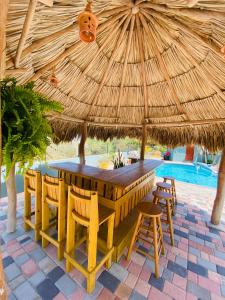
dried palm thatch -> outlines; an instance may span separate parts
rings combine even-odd
[[[211,151],[225,147],[225,59],[220,50],[225,44],[225,4],[223,0],[154,0],[150,1],[140,0],[97,0],[93,1],[93,9],[99,20],[96,43],[87,44],[80,41],[76,20],[79,13],[84,9],[86,2],[82,0],[54,0],[52,8],[45,5],[51,5],[52,0],[10,0],[9,5],[6,37],[7,43],[7,67],[6,74],[14,74],[21,83],[35,79],[37,90],[64,104],[63,114],[49,116],[58,141],[68,141],[80,134],[82,123],[88,122],[88,136],[104,139],[111,137],[135,136],[140,137],[143,124],[147,124],[148,135],[159,142],[173,146],[188,143],[197,143],[207,146]],[[54,67],[59,83],[57,88],[50,85],[49,78]]]

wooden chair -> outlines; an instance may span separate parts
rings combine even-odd
[[[160,206],[153,203],[147,202],[140,202],[137,207],[139,213],[137,222],[128,252],[127,256],[127,260],[129,260],[134,245],[138,239],[150,244],[151,246],[153,243],[154,251],[154,256],[138,248],[135,248],[136,251],[150,258],[153,258],[155,263],[155,277],[158,278],[159,276],[159,270],[158,263],[161,252],[163,255],[164,253],[163,235],[162,230],[161,221],[160,216],[161,218],[162,212]],[[145,222],[146,218],[150,225],[145,226]]]
[[[35,241],[38,241],[40,239],[41,219],[42,212],[41,203],[41,175],[40,171],[33,170],[29,169],[30,170],[27,170],[24,176],[24,228],[26,232],[32,228],[34,230],[35,236]],[[31,196],[35,196],[35,206],[34,211],[32,211],[31,206]],[[32,222],[32,217],[34,214],[34,222]]]
[[[153,192],[154,199],[153,197],[153,203],[158,204],[161,206],[163,212],[166,216],[166,220],[162,219],[162,222],[165,222],[168,226],[169,224],[169,230],[171,242],[171,245],[174,246],[174,237],[173,230],[172,215],[173,199],[174,199],[172,194],[162,191],[157,190]]]
[[[171,201],[172,207],[171,207],[172,209],[172,214],[174,217],[175,213],[175,197],[173,193],[173,189],[172,185],[166,182],[157,182],[156,184],[158,192],[159,191],[163,191],[172,195],[173,196],[172,199],[172,203]]]
[[[57,256],[60,261],[63,257],[64,251],[63,246],[65,238],[65,233],[66,211],[66,199],[65,184],[63,179],[55,178],[47,175],[43,175],[42,178],[42,228],[40,232],[42,239],[42,247],[45,248],[50,241],[53,245],[57,247]],[[57,217],[56,215],[57,220],[56,225],[57,223],[57,240],[52,237],[49,232],[49,228],[56,223],[50,224],[50,206],[54,206],[57,210]]]
[[[71,269],[72,265],[80,271],[87,279],[87,292],[91,293],[95,286],[96,273],[105,262],[108,269],[111,265],[112,254],[114,249],[113,244],[113,234],[115,214],[113,210],[109,209],[98,204],[98,193],[93,191],[83,190],[73,185],[69,187],[68,192],[67,231],[66,250],[64,254],[66,261],[66,270],[68,273]],[[108,231],[106,245],[106,249],[104,256],[98,264],[96,264],[97,250],[97,243],[99,226],[106,222],[108,223]],[[87,252],[88,262],[87,269],[84,267],[75,259],[73,254],[75,249],[87,239]],[[87,228],[87,235],[80,239],[80,241],[75,241],[75,235],[78,225],[81,225]]]
[[[164,182],[171,184],[172,188],[172,193],[174,197],[175,201],[175,204],[177,204],[176,188],[175,183],[175,178],[170,176],[164,176],[163,179],[164,177]]]

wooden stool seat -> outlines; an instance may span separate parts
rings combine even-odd
[[[62,260],[64,251],[65,233],[66,211],[66,196],[65,185],[64,180],[46,175],[42,176],[42,228],[40,232],[42,239],[42,247],[46,248],[49,242],[54,245],[57,249],[57,256],[59,260]],[[50,216],[50,206],[55,207],[57,210],[56,222],[51,223]],[[52,237],[49,232],[50,227],[56,224],[57,234],[57,240]]]
[[[162,211],[160,207],[160,206],[153,204],[155,203],[145,202],[140,202],[137,206],[138,211],[144,215],[145,215],[149,217],[160,217],[162,215]]]
[[[164,182],[157,182],[156,184],[157,188],[159,188],[163,189],[168,190],[172,189],[172,185],[168,183]]]
[[[96,274],[101,267],[105,264],[108,269],[111,265],[112,255],[114,250],[113,243],[113,235],[115,212],[108,208],[98,204],[98,193],[94,191],[88,191],[72,185],[73,186],[69,186],[68,193],[67,227],[66,251],[65,251],[64,255],[66,259],[66,271],[69,272],[73,266],[79,270],[87,279],[87,292],[90,293],[94,290],[95,286]],[[99,226],[106,222],[107,222],[107,235],[104,247],[103,256],[99,262],[97,262],[98,238]],[[87,267],[81,265],[74,254],[74,250],[86,240],[87,260]],[[79,225],[86,227],[87,234],[82,237],[75,238],[76,233],[79,233]]]
[[[175,204],[177,204],[176,188],[175,185],[175,179],[174,177],[164,176],[163,179],[164,177],[164,181],[166,184],[168,180],[169,181],[172,187],[172,193],[174,197],[175,201]]]
[[[159,268],[158,264],[159,258],[161,253],[164,254],[164,250],[163,237],[161,222],[160,218],[162,214],[162,210],[161,210],[160,206],[153,203],[143,202],[138,204],[137,208],[139,213],[136,225],[134,232],[128,252],[127,256],[127,260],[129,260],[131,255],[132,250],[137,240],[141,240],[148,244],[153,245],[154,249],[154,255],[151,255],[148,250],[148,253],[139,248],[135,247],[135,250],[143,255],[147,256],[149,258],[153,258],[155,263],[155,277],[158,278],[159,274]],[[145,219],[149,220],[149,225],[145,226]]]
[[[38,241],[40,238],[41,220],[42,216],[41,197],[42,193],[41,180],[41,175],[40,171],[33,170],[29,169],[31,170],[27,170],[24,176],[24,228],[26,232],[32,228],[34,230],[35,236],[35,241]],[[34,211],[32,211],[31,206],[31,196],[35,196],[35,206]],[[34,216],[34,222],[32,219],[33,214]]]
[[[174,238],[172,220],[172,215],[174,199],[173,195],[169,193],[159,190],[157,190],[153,192],[154,197],[153,199],[153,203],[160,205],[163,210],[163,212],[167,215],[167,219],[165,222],[165,223],[169,225],[170,236],[171,240],[171,244],[173,247],[174,243]],[[164,222],[164,221],[162,218],[162,222]],[[165,204],[164,202],[165,200]]]

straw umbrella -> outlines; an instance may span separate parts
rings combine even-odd
[[[21,83],[34,79],[37,90],[64,104],[64,113],[49,116],[58,141],[69,141],[78,136],[83,136],[79,151],[82,163],[84,163],[84,144],[87,135],[105,140],[114,137],[142,137],[142,147],[141,158],[144,159],[144,147],[147,137],[163,144],[173,146],[196,143],[214,151],[225,148],[225,60],[223,50],[225,43],[225,4],[219,0],[212,1],[170,0],[144,1],[119,0],[113,1],[97,0],[92,2],[92,11],[98,18],[97,39],[91,43],[85,43],[79,40],[78,16],[85,9],[86,1],[69,1],[31,0],[22,3],[18,0],[10,0],[7,28],[7,51],[6,74],[14,75]],[[50,78],[53,69],[58,81],[57,86],[51,85]],[[218,208],[214,208],[212,221],[217,224]],[[222,203],[223,193],[219,193],[215,203]],[[225,185],[225,178],[219,180],[219,186]],[[225,165],[225,159],[221,159],[221,164]]]

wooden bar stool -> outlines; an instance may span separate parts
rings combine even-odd
[[[35,241],[38,241],[40,239],[41,219],[42,210],[41,207],[41,175],[40,171],[33,170],[29,169],[30,170],[27,170],[24,176],[24,228],[26,232],[32,228],[34,230],[35,236]],[[34,211],[32,211],[31,206],[31,198],[32,194],[35,198],[35,206]],[[34,222],[32,222],[32,217],[34,214]]]
[[[174,246],[174,237],[173,230],[172,215],[173,199],[173,195],[169,193],[162,191],[157,190],[153,192],[154,197],[153,199],[153,203],[158,204],[160,205],[163,211],[166,215],[166,220],[162,219],[162,222],[164,222],[169,225],[169,229],[171,242],[171,245]]]
[[[175,215],[175,197],[173,193],[173,189],[172,185],[166,182],[157,182],[156,184],[158,192],[159,191],[163,191],[172,195],[173,196],[172,199],[172,215]]]
[[[155,263],[155,277],[158,278],[159,276],[159,270],[158,263],[161,252],[163,255],[164,253],[163,235],[162,230],[161,221],[160,216],[161,218],[162,212],[160,206],[153,203],[147,202],[140,202],[137,207],[139,213],[137,222],[131,242],[128,252],[127,256],[127,260],[129,260],[134,245],[138,239],[142,240],[148,243],[154,247],[154,255],[145,252],[138,248],[135,248],[136,251],[141,253],[149,258],[153,258]],[[149,221],[149,225],[145,226],[145,220]]]
[[[80,271],[87,279],[87,292],[90,293],[95,289],[95,280],[97,271],[106,263],[107,268],[111,267],[112,254],[114,250],[113,243],[113,236],[115,213],[114,211],[98,204],[98,192],[92,191],[84,190],[73,185],[74,186],[69,186],[68,193],[67,227],[67,231],[66,250],[64,254],[66,261],[66,270],[68,273],[71,269],[72,265]],[[104,255],[98,264],[96,264],[97,252],[97,245],[99,226],[106,222],[107,222],[108,229]],[[88,260],[87,269],[80,264],[74,257],[74,250],[86,240],[87,242],[87,254]],[[87,234],[78,241],[74,238],[79,224],[87,228]]]
[[[42,229],[40,233],[42,237],[42,247],[45,248],[50,241],[53,245],[57,247],[57,256],[60,261],[63,257],[63,245],[65,238],[65,233],[66,211],[66,198],[65,185],[64,180],[46,175],[42,176]],[[56,208],[58,213],[57,214],[57,240],[52,237],[49,232],[50,227],[56,223],[50,223],[50,205]]]
[[[175,201],[175,204],[177,204],[176,188],[175,185],[175,178],[170,176],[164,176],[163,179],[164,177],[164,182],[167,182],[165,183],[169,182],[171,184],[172,188],[172,193],[174,197]]]

